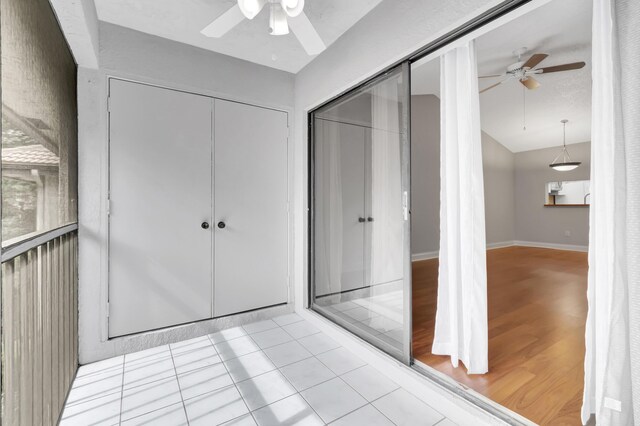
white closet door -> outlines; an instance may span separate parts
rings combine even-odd
[[[212,203],[211,149],[212,99],[195,95],[113,79],[110,83],[110,178],[111,213],[110,220],[109,335],[114,337],[212,317],[212,228],[202,229],[202,222],[210,222]]]
[[[216,317],[287,302],[287,241],[288,237],[287,216],[287,114],[279,111],[215,99],[214,150],[215,156],[214,177],[215,244],[214,263],[215,279],[214,312]]]

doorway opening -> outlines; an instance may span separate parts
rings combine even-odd
[[[580,424],[584,368],[584,340],[587,309],[587,262],[589,199],[591,94],[591,2],[554,0],[476,38],[480,95],[487,250],[487,279],[489,372],[482,375],[468,375],[464,366],[453,368],[449,357],[431,354],[437,306],[440,192],[440,62],[437,57],[414,63],[412,68],[411,188],[412,312],[412,351],[416,362],[463,385],[520,415],[539,424]],[[549,166],[563,149],[563,119],[569,120],[566,126],[566,141],[572,160],[581,164],[571,171],[559,171]],[[518,71],[539,70],[519,76]]]

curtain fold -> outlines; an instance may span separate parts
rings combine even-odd
[[[444,54],[441,59],[441,162],[440,257],[437,308],[434,340],[432,353],[451,356],[452,366],[457,367],[460,360],[466,365],[469,374],[482,374],[488,372],[488,338],[486,257],[483,174],[480,115],[475,43],[471,41]]]
[[[638,157],[638,117],[640,113],[636,75],[630,76],[629,72],[640,66],[637,46],[640,41],[636,20],[640,10],[637,0],[594,0],[593,5],[592,92],[591,194],[588,289],[587,293],[589,308],[586,326],[585,382],[582,411],[582,420],[585,425],[594,412],[598,425],[634,425],[634,407],[638,423],[638,354],[638,323],[638,303],[638,280],[632,280],[628,269],[637,271],[638,256],[639,198],[638,188],[628,179],[634,175],[637,184],[638,177],[638,163],[629,162],[629,158]],[[632,358],[637,366],[632,370]],[[636,209],[629,209],[635,203]]]

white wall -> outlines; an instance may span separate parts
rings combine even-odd
[[[257,319],[276,312],[290,311],[293,307],[281,307],[260,313],[244,314],[238,317],[207,321],[185,326],[127,337],[107,340],[107,273],[108,261],[106,201],[108,180],[107,77],[113,76],[285,110],[292,116],[294,97],[294,75],[109,24],[100,23],[99,69],[80,68],[78,78],[79,140],[79,323],[79,355],[81,364],[203,334],[221,328]],[[288,162],[292,164],[292,148]]]

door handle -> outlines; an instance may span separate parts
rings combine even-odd
[[[226,225],[223,221],[219,221],[217,225],[219,229],[223,229],[227,226]]]
[[[202,222],[201,226],[203,230],[204,228],[205,230],[209,228],[209,223],[207,222]]]
[[[368,217],[367,220],[369,222],[373,222],[374,220],[374,218],[370,217]]]
[[[359,217],[358,220],[359,223],[363,223],[367,220],[365,218],[361,217]]]

